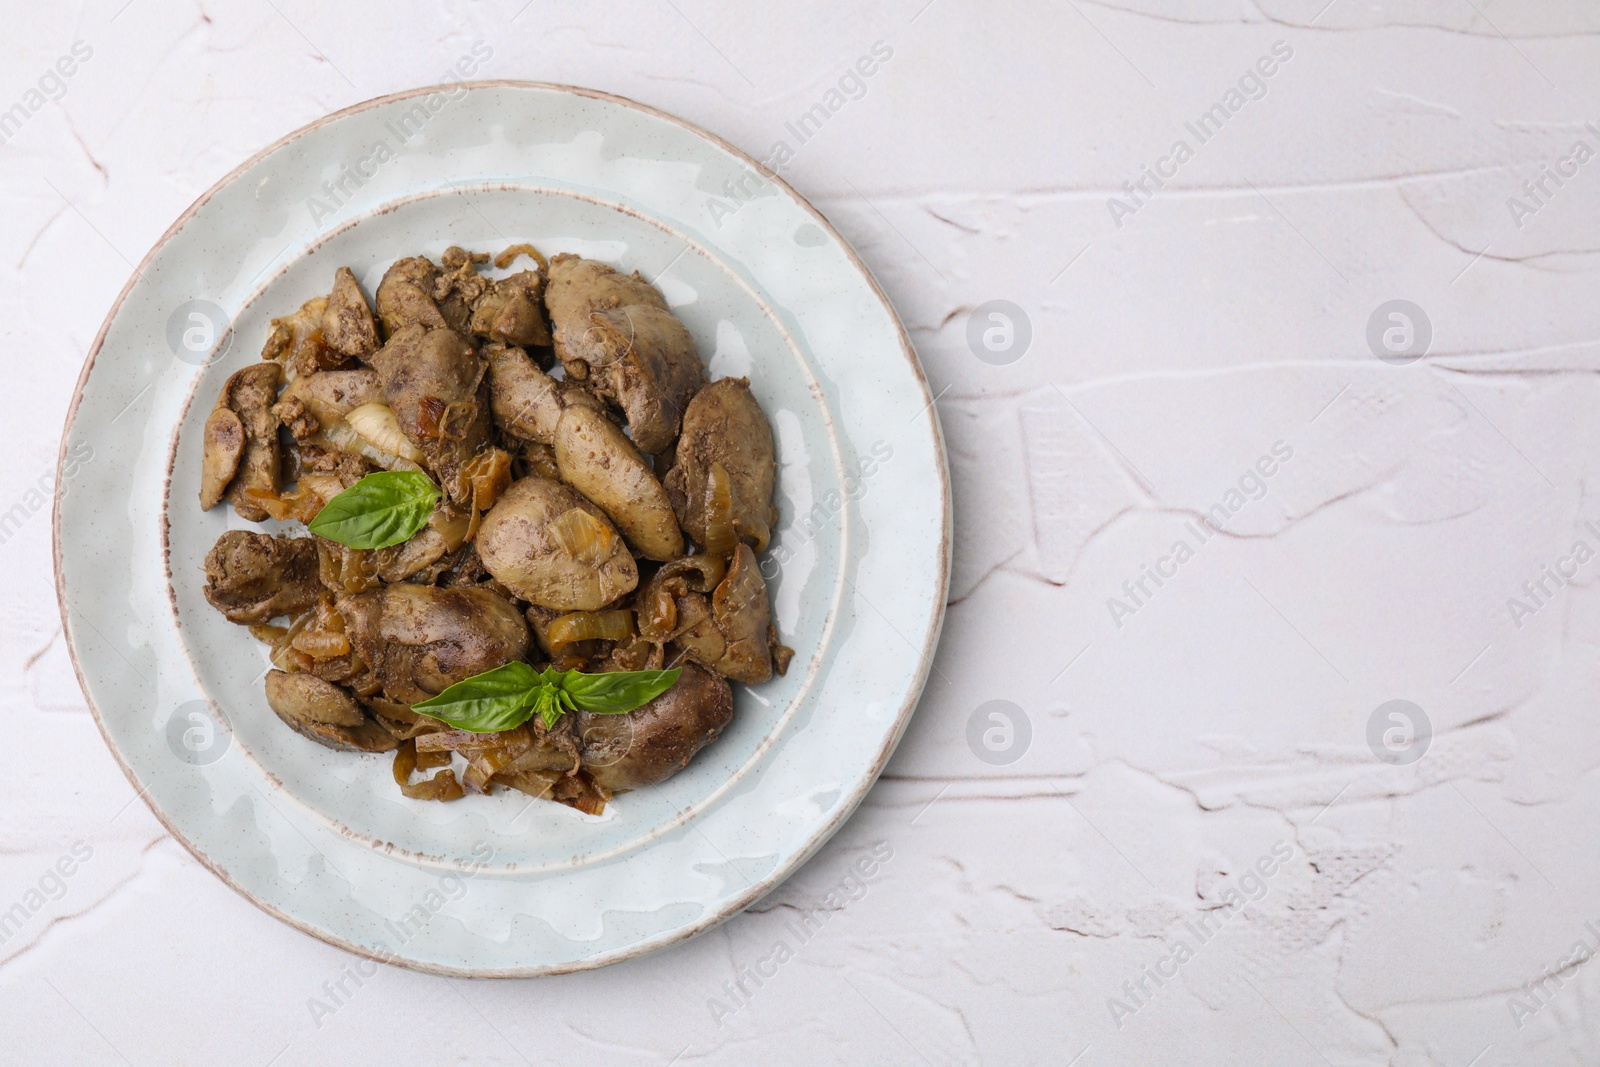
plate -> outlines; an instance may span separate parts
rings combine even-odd
[[[58,593],[72,659],[106,742],[158,818],[203,864],[262,908],[317,938],[374,958],[451,976],[533,976],[601,966],[663,947],[705,930],[753,902],[788,876],[848,818],[890,757],[920,694],[942,620],[949,561],[949,487],[935,408],[905,331],[868,271],[821,214],[745,154],[680,120],[619,97],[558,85],[496,82],[423,89],[367,102],[299,130],[230,174],[184,214],[139,267],[99,332],[80,379],[63,439],[54,522]],[[370,292],[393,259],[457,245],[489,253],[522,241],[604,260],[652,279],[693,334],[713,377],[746,376],[774,428],[780,461],[779,529],[762,562],[783,641],[798,651],[787,675],[757,687],[735,686],[735,722],[685,770],[660,786],[617,797],[598,818],[512,792],[444,804],[407,801],[392,783],[388,757],[330,752],[282,727],[263,699],[264,649],[204,603],[202,558],[225,528],[250,527],[225,507],[202,514],[197,503],[201,425],[225,378],[258,358],[270,320],[329,290],[336,267],[349,265]]]

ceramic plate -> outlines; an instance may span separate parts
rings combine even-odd
[[[450,976],[526,976],[601,966],[662,947],[707,929],[770,891],[841,826],[884,766],[916,705],[942,620],[949,555],[948,483],[935,410],[905,331],[864,266],[818,211],[740,152],[679,120],[614,96],[547,84],[487,83],[406,93],[366,103],[300,130],[235,171],[196,203],[161,240],[119,298],[91,350],[66,427],[55,515],[57,578],[66,632],[81,681],[108,744],[157,816],[205,865],[264,909],[313,935],[355,952]],[[304,740],[278,722],[263,698],[264,649],[203,601],[202,558],[225,528],[245,525],[226,506],[203,514],[197,504],[201,425],[225,378],[258,358],[270,320],[329,290],[336,267],[348,264],[370,293],[391,260],[457,245],[489,253],[521,241],[601,259],[654,281],[694,336],[713,377],[747,376],[776,433],[780,464],[779,531],[762,562],[783,641],[798,651],[787,675],[755,688],[735,686],[735,723],[687,769],[659,787],[617,797],[598,818],[513,792],[443,804],[407,801],[392,782],[389,757],[336,753]]]

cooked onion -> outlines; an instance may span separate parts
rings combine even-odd
[[[770,526],[763,520],[755,517],[753,527],[747,527],[743,520],[735,519],[734,524],[735,530],[742,540],[749,542],[753,540],[753,548],[757,553],[764,552],[770,543],[771,533]]]
[[[551,789],[564,776],[558,772],[546,770],[525,770],[517,773],[499,777],[497,781],[536,798],[547,797]]]
[[[315,666],[315,662],[309,655],[292,648],[285,648],[282,654],[288,666],[284,668],[285,673],[311,673]]]
[[[520,243],[510,246],[496,256],[493,261],[494,265],[497,269],[505,269],[520,255],[525,254],[536,261],[542,273],[548,276],[549,265],[545,256],[530,243]]]
[[[489,792],[495,776],[508,767],[533,745],[533,735],[525,724],[497,733],[481,734],[457,730],[444,730],[418,737],[415,743],[418,751],[419,768],[427,759],[448,761],[450,751],[459,751],[469,764],[463,779],[465,786],[480,794]]]
[[[309,523],[331,498],[343,490],[336,478],[326,475],[304,475],[295,490],[281,494],[249,486],[243,487],[242,494],[245,499],[267,513],[270,518],[280,521],[294,520]],[[331,492],[327,492],[328,482],[332,483]]]
[[[448,552],[454,552],[470,539],[471,535],[475,530],[475,516],[468,511],[457,511],[447,503],[442,503],[430,517],[429,524],[444,538]]]
[[[450,764],[452,755],[446,751],[436,751],[422,752],[417,752],[416,769],[421,770],[427,770]]]
[[[362,437],[343,419],[333,422],[325,422],[314,440],[319,445],[335,450],[360,456],[387,470],[405,470],[422,471],[422,467],[416,462],[380,449]]]
[[[324,340],[322,322],[328,303],[328,297],[315,297],[305,303],[291,315],[272,319],[271,330],[264,355],[282,364],[285,380],[291,382],[301,375],[338,367],[346,361],[346,357],[332,349]]]
[[[357,689],[367,707],[384,727],[399,740],[407,740],[424,733],[433,732],[445,727],[442,722],[413,712],[409,705],[390,701],[379,695],[379,682],[374,675],[369,675],[372,692],[362,693]]]
[[[634,637],[625,644],[620,643],[615,646],[611,654],[610,661],[618,669],[633,671],[644,670],[661,670],[664,660],[664,645],[642,637]]]
[[[447,802],[459,799],[465,794],[452,769],[442,770],[430,777],[414,784],[409,781],[414,770],[440,765],[431,758],[419,754],[415,740],[406,740],[396,751],[392,773],[403,794],[412,799]]]
[[[656,574],[660,580],[682,577],[683,590],[704,593],[711,592],[722,581],[728,567],[721,557],[709,555],[693,555],[681,557],[662,566]]]
[[[441,750],[452,751],[463,745],[481,743],[482,735],[455,729],[443,730],[419,735],[416,740],[419,751]]]
[[[443,436],[441,428],[448,406],[445,401],[433,396],[423,396],[417,406],[417,431],[420,437],[428,440],[437,439]]]
[[[444,769],[436,773],[431,777],[418,783],[402,786],[402,793],[412,799],[448,802],[460,799],[466,794],[452,769]]]
[[[733,523],[734,502],[732,496],[732,480],[725,467],[720,463],[713,463],[708,473],[706,486],[708,518],[705,551],[718,557],[729,556],[737,547],[739,539]]]
[[[478,755],[469,759],[468,768],[464,776],[466,786],[479,793],[489,793],[490,783],[498,773],[515,760],[517,753],[508,748],[500,747],[487,749]]]
[[[292,639],[315,620],[317,611],[313,608],[292,619],[290,624],[276,643],[270,659],[274,667],[287,673],[294,673],[309,669],[312,664],[309,657],[295,651],[291,646]]]
[[[414,740],[405,740],[396,751],[392,767],[392,772],[395,782],[403,787],[409,784],[410,776],[416,767],[417,759],[417,750]]]
[[[303,494],[309,502],[311,497],[319,498],[315,504],[317,510],[337,496],[346,488],[336,475],[312,472],[300,474],[294,495]],[[310,517],[315,517],[315,511]]]
[[[402,431],[392,410],[385,403],[369,402],[352,409],[346,416],[346,421],[351,429],[364,440],[380,451],[416,463],[421,463],[425,458],[423,453]]]
[[[558,651],[565,646],[581,641],[595,639],[618,641],[627,640],[633,633],[633,612],[625,608],[603,611],[581,611],[564,614],[551,622],[546,631],[547,639],[553,651]]]
[[[581,772],[564,777],[557,782],[552,794],[552,799],[577,809],[591,815],[598,815],[603,813],[606,803],[610,798],[609,792],[591,780],[587,774]]]
[[[569,555],[578,561],[594,567],[611,558],[615,550],[614,545],[616,536],[609,526],[582,508],[572,508],[556,518],[551,525],[557,539]]]
[[[651,604],[639,604],[638,628],[640,635],[649,640],[662,643],[670,639],[677,626],[677,613],[675,596],[669,588],[656,586]]]
[[[500,448],[491,448],[473,457],[465,467],[472,489],[472,502],[475,509],[485,511],[492,507],[511,482],[511,455]]]
[[[335,609],[331,601],[324,599],[316,608],[313,621],[289,639],[290,647],[317,660],[333,659],[350,653],[351,645],[345,633],[344,619]]]
[[[351,647],[350,642],[344,634],[315,630],[309,630],[296,637],[292,643],[292,647],[318,660],[330,659],[349,654]]]
[[[357,669],[362,672],[344,683],[364,700],[369,700],[381,691],[381,683],[377,676],[357,654],[353,652],[351,658]],[[391,733],[395,732],[391,727]],[[388,727],[388,723],[383,724]]]
[[[380,581],[375,556],[367,550],[351,548],[319,538],[317,545],[319,560],[319,579],[325,587],[351,594],[363,592]]]
[[[709,593],[722,581],[727,569],[723,560],[716,556],[703,554],[683,557],[665,564],[657,570],[639,599],[638,632],[647,640],[662,644],[677,636],[680,626],[677,598],[692,593]]]

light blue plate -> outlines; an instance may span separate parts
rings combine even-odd
[[[405,93],[343,111],[295,133],[234,172],[198,201],[153,249],[107,319],[80,380],[63,444],[54,527],[58,587],[73,660],[107,742],[159,818],[205,865],[260,906],[302,930],[352,951],[438,974],[527,977],[599,966],[654,950],[708,929],[775,887],[844,823],[890,757],[921,691],[942,619],[949,560],[949,487],[935,410],[905,331],[864,266],[818,211],[740,152],[679,120],[617,97],[559,86],[497,82]],[[598,818],[512,792],[443,804],[408,801],[391,781],[389,757],[333,753],[285,729],[264,703],[262,646],[205,604],[201,560],[224,528],[245,525],[226,507],[202,514],[197,504],[201,426],[225,377],[258,358],[271,319],[330,289],[336,267],[349,265],[370,292],[393,259],[457,245],[488,253],[527,240],[549,255],[570,250],[652,279],[694,335],[713,377],[746,376],[773,424],[781,463],[780,529],[763,561],[783,641],[798,651],[787,676],[735,692],[736,720],[719,740],[663,786],[617,797]]]

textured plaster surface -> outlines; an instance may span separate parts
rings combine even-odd
[[[1556,584],[1546,576],[1600,528],[1600,159],[1532,199],[1522,189],[1599,137],[1600,16],[1591,4],[1545,0],[1069,0],[1063,3],[408,2],[327,6],[296,0],[8,2],[0,103],[29,111],[0,144],[0,318],[12,430],[0,466],[0,708],[14,755],[0,781],[0,906],[28,912],[0,945],[0,1062],[92,1064],[446,1062],[493,1064],[775,1064],[1592,1065],[1600,1061],[1599,899],[1600,558]],[[785,887],[710,934],[662,954],[589,974],[526,982],[452,982],[358,961],[267,917],[210,875],[163,832],[107,754],[71,673],[50,581],[48,496],[62,420],[87,346],[134,264],[194,197],[262,146],[335,108],[433,81],[481,39],[494,49],[480,76],[583,83],[681,114],[764,159],[780,139],[794,151],[783,172],[859,249],[905,318],[939,399],[957,499],[949,618],[924,700],[885,776],[850,824]],[[1426,356],[1402,367],[1374,358],[1367,321],[1395,298],[1420,306],[1433,330]],[[1390,699],[1420,707],[1434,732],[1422,759],[1396,766],[1374,757],[1368,721]],[[1033,335],[1021,358],[995,366],[968,343],[974,309],[995,299],[1018,305]],[[786,130],[881,40],[893,57],[803,145]],[[1187,129],[1281,41],[1293,54],[1203,144]],[[81,40],[93,56],[38,108],[26,95]],[[1152,197],[1124,191],[1184,139],[1194,151]],[[998,758],[968,723],[995,700],[1013,704]],[[75,846],[92,854],[58,883],[49,873]],[[1199,524],[1235,498],[1218,531]],[[851,865],[888,852],[865,880]]]

